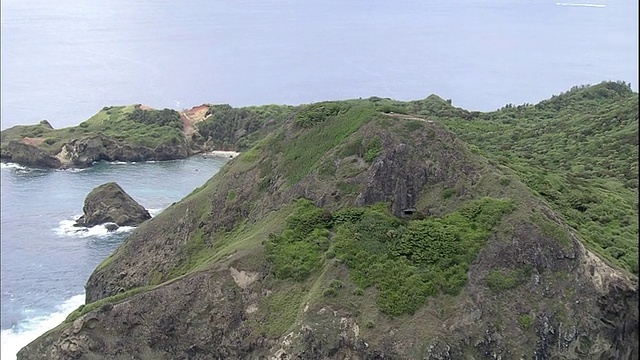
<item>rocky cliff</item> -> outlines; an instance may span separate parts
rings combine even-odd
[[[543,199],[525,186],[511,170],[486,160],[430,116],[384,114],[368,103],[322,104],[305,108],[226,166],[202,187],[139,227],[93,273],[86,284],[86,304],[70,315],[65,322],[22,349],[18,359],[462,359],[547,359],[562,358],[634,359],[638,357],[638,282],[635,276],[613,267],[583,246],[579,237]]]

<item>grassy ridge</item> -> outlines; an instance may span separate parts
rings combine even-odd
[[[168,109],[160,110],[142,110],[139,105],[131,105],[129,106],[120,106],[106,107],[89,119],[79,125],[83,132],[92,133],[97,133],[101,132],[118,140],[150,147],[155,147],[162,144],[173,145],[179,144],[183,140],[182,131],[182,125],[178,111]]]

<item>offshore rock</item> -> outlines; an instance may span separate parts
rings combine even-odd
[[[83,208],[84,215],[77,221],[76,226],[92,226],[107,223],[114,223],[118,226],[135,226],[151,218],[149,212],[124,191],[116,182],[111,182],[99,186],[90,192],[85,200]]]

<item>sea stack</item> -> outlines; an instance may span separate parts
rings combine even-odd
[[[146,220],[151,218],[149,212],[129,195],[115,182],[110,182],[97,187],[90,192],[85,199],[83,209],[83,216],[77,220],[76,226],[82,226],[89,227],[101,224],[110,223],[120,226],[136,226]]]

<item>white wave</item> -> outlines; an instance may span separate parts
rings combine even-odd
[[[30,318],[16,325],[10,329],[2,330],[0,335],[1,339],[1,359],[4,360],[16,359],[16,355],[19,350],[41,335],[63,322],[70,313],[84,303],[85,295],[81,294],[72,297],[57,307],[55,312],[47,315]]]
[[[89,169],[87,168],[69,168],[65,169],[56,169],[56,171],[63,172],[69,172],[74,173],[81,172]]]
[[[9,163],[2,162],[0,165],[2,169],[6,169],[21,170],[26,171],[30,170],[29,168],[15,163],[13,163],[7,162]]]
[[[153,218],[154,217],[158,214],[164,210],[164,209],[160,208],[162,209],[153,209],[149,208],[151,209],[146,209],[150,214]]]
[[[4,168],[11,169],[25,169],[27,168],[23,166],[15,163],[11,163],[9,162],[7,163],[3,162],[1,163],[0,164],[1,168],[6,169]]]
[[[109,231],[106,226],[106,224],[97,225],[89,228],[74,226],[77,219],[81,216],[77,216],[72,220],[64,220],[60,221],[59,226],[53,230],[58,236],[71,236],[84,238],[87,237],[102,237],[114,234],[131,232],[136,227],[130,226],[123,226],[119,227],[114,231]]]
[[[605,7],[607,6],[604,4],[600,4],[580,3],[561,3],[557,2],[556,5],[562,6],[566,6],[585,7],[596,7],[600,8]]]
[[[109,164],[116,165],[127,165],[132,163],[120,161],[112,161],[114,162],[109,162]]]

